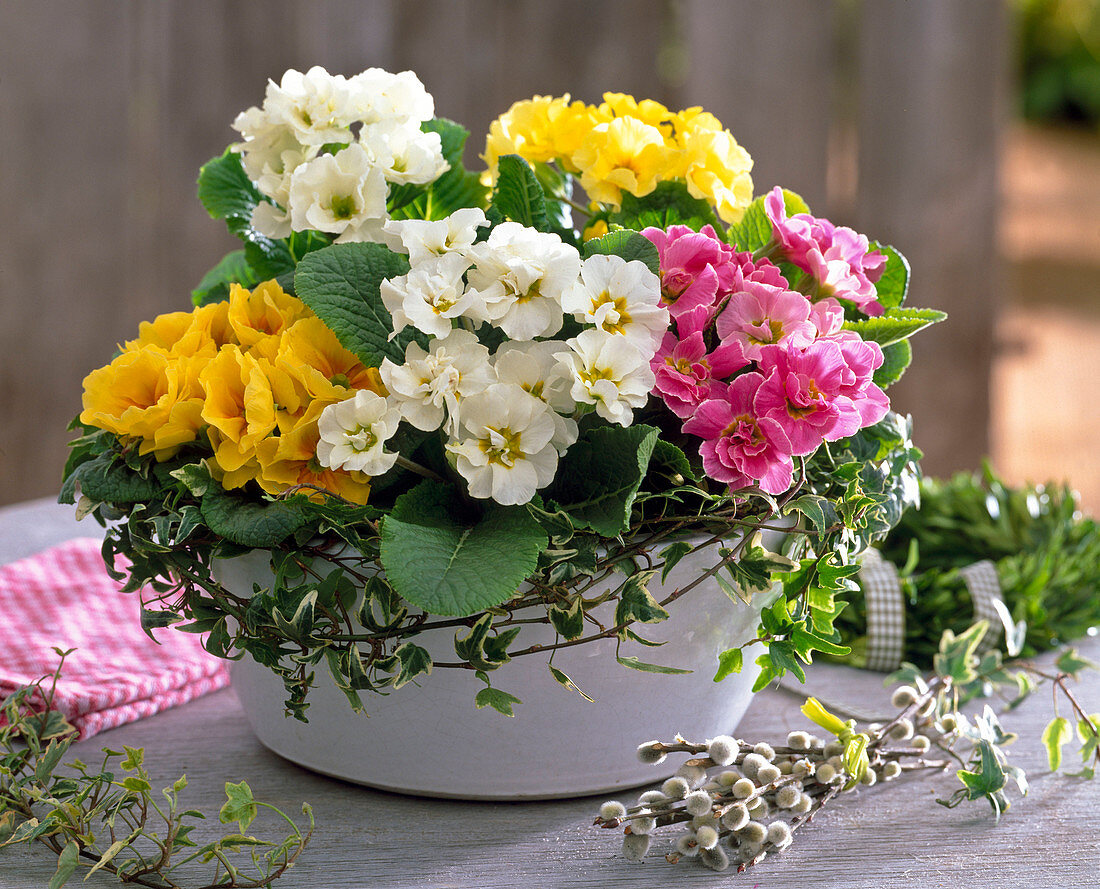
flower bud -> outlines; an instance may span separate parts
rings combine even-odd
[[[792,773],[796,775],[807,776],[814,774],[816,767],[813,761],[805,758],[794,761],[792,768]]]
[[[779,770],[782,775],[790,775],[793,770],[793,762],[789,759],[783,759],[778,765]]]
[[[913,737],[914,727],[912,721],[903,717],[890,729],[890,736],[895,739],[900,740],[905,740]]]
[[[684,764],[677,770],[676,775],[685,779],[692,788],[697,787],[706,781],[706,769],[700,766],[697,766]]]
[[[639,862],[643,859],[650,845],[650,836],[643,834],[637,834],[634,833],[625,835],[622,848],[622,854],[628,861]]]
[[[602,803],[599,810],[599,817],[606,821],[615,820],[627,816],[626,808],[620,801],[613,800]]]
[[[667,755],[664,751],[660,749],[660,742],[655,740],[643,744],[638,747],[636,752],[640,761],[647,764],[658,764],[664,761]]]
[[[751,843],[762,843],[766,840],[767,834],[767,827],[759,821],[749,821],[745,826],[738,831],[738,835],[744,842]]]
[[[711,810],[712,800],[710,794],[703,790],[697,790],[687,795],[685,808],[689,814],[696,815],[702,815],[707,813]]]
[[[717,766],[726,766],[733,762],[740,748],[739,742],[727,735],[720,735],[708,741],[708,755]]]
[[[868,787],[873,786],[877,783],[878,776],[874,768],[867,768],[860,779],[860,783]]]
[[[706,849],[711,849],[717,846],[719,839],[719,833],[714,827],[708,826],[702,826],[696,830],[696,841],[701,848]]]
[[[813,805],[813,799],[807,794],[803,793],[796,805],[792,807],[792,811],[798,814],[805,814],[809,812]]]
[[[826,762],[817,767],[815,776],[820,783],[825,784],[829,784],[834,780],[838,773],[837,769],[830,763]]]
[[[768,760],[758,753],[754,752],[746,755],[741,764],[741,770],[745,776],[751,779],[756,779],[758,771],[760,767],[768,764]]]
[[[776,754],[773,748],[765,742],[760,742],[753,747],[753,752],[762,757],[769,762],[774,760]]]
[[[629,825],[632,833],[639,834],[651,834],[656,828],[656,819],[650,815],[632,820]]]
[[[727,770],[722,772],[718,775],[717,782],[721,787],[730,787],[742,777],[739,772],[735,770]]]
[[[940,719],[940,725],[945,733],[950,733],[956,730],[957,726],[957,719],[953,713],[945,713]]]
[[[787,785],[778,789],[775,796],[776,803],[780,808],[789,809],[795,806],[802,795],[802,791],[793,785]]]
[[[740,804],[735,804],[728,809],[721,817],[721,822],[723,826],[731,830],[738,831],[748,823],[750,819],[748,812],[745,806]]]
[[[741,778],[733,785],[732,790],[734,796],[738,799],[745,799],[753,795],[758,789],[756,784],[748,778]]]
[[[767,827],[766,841],[781,849],[789,845],[792,840],[792,833],[788,823],[781,821],[774,821]]]
[[[882,776],[884,780],[890,780],[897,777],[901,774],[902,770],[901,764],[896,761],[889,761],[882,767]]]
[[[891,699],[892,706],[900,709],[908,706],[918,699],[918,693],[912,686],[902,685],[897,688],[893,693]]]
[[[661,787],[661,792],[670,799],[677,800],[685,798],[691,790],[690,783],[684,778],[677,775],[666,780]]]
[[[844,749],[844,744],[834,740],[825,745],[823,755],[827,758],[842,754]]]
[[[693,857],[699,853],[699,848],[695,833],[692,830],[678,837],[676,844],[676,851],[683,857]]]
[[[931,745],[930,739],[924,735],[916,735],[910,742],[910,746],[920,751],[927,751]]]
[[[787,745],[797,750],[806,750],[810,749],[810,745],[811,737],[809,733],[804,731],[790,731],[787,737]]]
[[[727,854],[720,848],[716,846],[713,848],[703,849],[700,853],[700,859],[703,864],[714,871],[721,872],[728,868],[730,863]]]
[[[760,785],[766,785],[778,779],[781,775],[780,769],[771,762],[759,768],[757,774],[757,780]]]
[[[650,790],[642,793],[638,798],[638,802],[643,805],[649,805],[655,803],[662,803],[667,802],[669,798],[665,794],[659,790]]]

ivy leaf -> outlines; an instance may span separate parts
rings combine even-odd
[[[753,201],[746,210],[740,222],[730,227],[728,234],[729,242],[734,245],[741,251],[755,252],[771,242],[773,235],[773,227],[765,209],[765,196],[760,196]],[[809,208],[800,196],[791,191],[784,189],[783,194],[787,217],[800,213],[809,213]]]
[[[1062,764],[1062,748],[1072,739],[1073,731],[1070,721],[1064,717],[1056,717],[1046,726],[1041,736],[1041,740],[1047,751],[1049,767],[1051,772],[1056,772]]]
[[[504,218],[541,231],[547,228],[547,218],[545,194],[530,164],[518,155],[505,155],[498,158],[497,181],[493,191],[490,204]]]
[[[411,327],[407,327],[391,340],[393,320],[382,301],[379,290],[382,280],[406,274],[409,268],[407,257],[391,252],[385,245],[370,243],[348,243],[335,245],[311,253],[302,259],[295,274],[295,292],[336,335],[343,346],[355,354],[367,367],[378,367],[386,356],[398,364],[403,364],[406,344],[415,340],[426,347],[426,338]]]
[[[659,254],[654,244],[637,231],[623,229],[611,232],[601,237],[588,240],[583,247],[583,254],[585,258],[598,254],[619,256],[627,261],[641,261],[655,274],[659,274]]]
[[[664,583],[667,579],[668,574],[683,557],[693,550],[692,544],[686,541],[681,540],[674,543],[661,551],[660,556],[663,562],[661,573],[661,582]]]
[[[884,347],[906,339],[922,329],[947,318],[947,313],[933,309],[894,308],[888,310],[881,316],[845,322],[844,329],[856,332],[865,341],[873,341]]]
[[[225,783],[225,791],[228,799],[219,812],[219,821],[225,825],[236,820],[242,833],[246,831],[256,816],[257,808],[251,789],[247,782],[243,781],[237,784],[230,782]]]
[[[578,595],[567,608],[552,605],[548,610],[548,616],[557,633],[567,640],[575,639],[583,635],[584,627],[584,614],[582,598]]]
[[[628,529],[634,499],[646,473],[659,433],[654,426],[636,425],[631,427],[607,426],[592,429],[573,445],[562,459],[554,482],[545,492],[546,499],[555,501],[572,519],[575,526],[590,528],[605,537],[613,537]]]
[[[655,571],[643,571],[630,576],[623,585],[619,601],[616,608],[615,623],[621,626],[634,622],[647,623],[656,623],[666,620],[669,616],[668,612],[660,606],[648,590],[646,584],[654,576]]]
[[[501,690],[490,687],[486,687],[480,690],[475,697],[475,706],[479,709],[489,706],[508,717],[514,717],[513,705],[522,703],[521,699]]]
[[[576,685],[567,674],[550,664],[547,665],[554,679],[565,687],[571,689],[579,694],[585,699],[590,702],[594,702],[594,699],[587,694]]]
[[[713,679],[714,682],[720,682],[731,674],[740,673],[743,667],[743,651],[739,648],[732,648],[724,651],[719,654],[719,667]]]
[[[427,479],[397,499],[390,514],[383,519],[381,531],[381,561],[390,583],[404,599],[436,615],[470,616],[514,597],[520,584],[535,570],[540,552],[547,546],[547,534],[525,508],[488,505],[482,515],[470,515],[451,486]]]
[[[676,668],[648,663],[640,661],[637,657],[616,655],[616,659],[622,665],[629,668],[644,672],[673,675],[686,674],[693,672],[692,670]]]
[[[432,671],[433,661],[431,656],[427,650],[410,642],[406,642],[398,648],[394,653],[402,666],[393,686],[396,690],[421,675],[429,675]]]
[[[76,870],[80,861],[80,845],[75,839],[69,841],[59,855],[57,867],[48,884],[48,889],[61,889]]]

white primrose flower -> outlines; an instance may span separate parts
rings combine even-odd
[[[558,452],[552,443],[555,427],[550,406],[513,383],[497,383],[463,401],[461,420],[455,440],[447,445],[447,450],[456,457],[456,468],[468,482],[470,494],[474,497],[493,500],[503,505],[517,505],[529,502],[537,490],[553,480],[557,468]]]
[[[288,208],[294,230],[314,229],[338,235],[337,242],[379,240],[383,223],[387,217],[386,202],[389,189],[381,171],[373,164],[369,154],[361,145],[355,144],[332,155],[322,155],[297,168],[292,176]]]
[[[462,208],[441,220],[426,220],[412,219],[387,221],[383,227],[386,237],[386,244],[394,251],[408,254],[410,263],[414,268],[437,257],[450,252],[464,252],[472,246],[477,236],[477,229],[489,223],[481,208]]]
[[[392,73],[379,68],[370,68],[348,79],[347,84],[350,105],[354,108],[355,118],[366,124],[372,124],[389,119],[412,120],[418,124],[434,118],[434,100],[415,73],[411,71]]]
[[[402,416],[418,429],[432,431],[440,428],[449,416],[448,431],[457,428],[460,404],[468,396],[481,391],[495,381],[495,374],[490,363],[488,349],[479,343],[474,333],[461,329],[454,329],[445,337],[432,340],[427,352],[416,343],[410,343],[406,348],[404,365],[398,365],[385,358],[378,370],[392,398],[398,403]]]
[[[369,390],[358,390],[353,398],[325,407],[318,420],[319,440],[317,446],[317,457],[320,464],[328,468],[362,472],[372,477],[382,475],[392,467],[398,455],[384,450],[383,444],[396,433],[400,420],[400,411],[382,396]]]
[[[305,74],[293,69],[286,71],[278,85],[269,80],[262,109],[272,123],[281,124],[291,130],[297,140],[304,145],[320,145],[351,142],[352,135],[348,127],[357,119],[356,108],[353,102],[348,80],[341,75],[331,75],[321,66],[313,66]]]
[[[565,312],[573,313],[578,321],[586,321],[603,331],[636,340],[641,348],[655,351],[669,327],[669,312],[660,303],[661,294],[660,279],[644,263],[635,260],[627,262],[620,256],[597,254],[583,260],[579,280],[562,295],[562,306]]]
[[[449,165],[443,158],[441,140],[438,133],[421,131],[417,122],[392,119],[383,121],[369,127],[364,127],[360,134],[360,141],[372,156],[388,182],[402,184],[424,184],[433,181],[449,169]]]
[[[595,329],[588,329],[567,341],[571,351],[560,351],[555,355],[571,373],[573,380],[571,395],[577,402],[594,405],[597,413],[602,417],[625,427],[630,425],[633,419],[633,409],[644,406],[656,379],[649,365],[653,350],[645,351],[627,338]]]
[[[392,317],[394,330],[390,340],[408,325],[436,337],[445,337],[452,331],[452,320],[468,312],[476,301],[476,294],[466,291],[463,275],[471,263],[459,253],[449,253],[413,267],[407,275],[381,281],[379,295]]]
[[[514,222],[505,222],[496,226],[486,241],[472,246],[467,253],[476,265],[468,274],[469,286],[478,293],[483,303],[484,320],[500,328],[513,340],[530,340],[555,334],[563,323],[561,300],[564,291],[575,282],[580,269],[580,254],[575,248],[562,242],[556,234],[539,232]]]
[[[562,415],[572,413],[576,405],[570,393],[572,377],[554,355],[561,350],[561,343],[556,341],[532,341],[528,342],[506,342],[497,349],[493,361],[498,382],[517,384],[525,391],[550,405],[555,426],[555,433],[552,441],[559,455],[563,455],[578,438],[577,422],[570,417]]]

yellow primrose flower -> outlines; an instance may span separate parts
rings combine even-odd
[[[634,118],[617,118],[608,123],[599,125],[593,129],[585,143],[573,156],[573,160],[581,172],[581,185],[592,200],[617,206],[620,202],[622,189],[640,197],[652,192],[669,166],[671,154],[659,129]]]
[[[130,351],[152,347],[162,349],[175,357],[192,357],[202,355],[207,359],[212,358],[218,348],[230,339],[227,303],[219,302],[187,312],[176,312],[159,315],[151,322],[140,322],[138,337],[124,344],[123,351]]]
[[[603,96],[603,101],[596,109],[597,116],[608,122],[618,117],[627,117],[636,119],[656,128],[667,138],[673,134],[674,115],[665,105],[647,98],[639,102],[628,94],[607,92]]]
[[[559,97],[538,96],[514,103],[511,108],[491,124],[483,157],[487,167],[487,175],[483,178],[488,183],[494,182],[497,160],[501,155],[517,154],[531,162],[549,162],[557,160],[567,169],[574,172],[569,159],[580,146],[596,122],[594,109],[581,101],[571,102],[569,94]]]
[[[209,434],[214,450],[214,460],[221,469],[228,471],[239,469],[253,457],[256,444],[276,428],[276,403],[268,373],[273,369],[267,360],[257,358],[234,345],[227,345],[204,368],[200,380],[206,395],[201,417],[210,425]]]
[[[301,416],[293,417],[285,415],[281,418],[286,425],[281,435],[267,438],[257,447],[257,457],[261,470],[255,479],[267,493],[278,494],[297,484],[315,485],[353,502],[361,504],[367,502],[370,487],[369,477],[362,473],[327,469],[316,460],[316,450],[319,439],[318,421],[323,410],[330,404],[342,401],[348,397],[348,390],[334,387],[333,397],[315,399]]]
[[[241,346],[246,348],[254,346],[270,336],[278,336],[296,321],[313,314],[302,301],[285,293],[274,280],[259,284],[251,292],[238,284],[231,285],[228,306],[228,320],[233,332]]]
[[[366,368],[355,355],[342,346],[336,336],[320,319],[314,316],[299,320],[284,332],[280,340],[276,363],[283,370],[301,382],[310,396],[317,397],[327,394],[332,386],[368,390],[386,394],[376,368]]]
[[[685,134],[683,151],[680,157],[681,169],[677,178],[683,178],[692,197],[706,200],[715,207],[721,219],[728,224],[739,222],[753,197],[753,182],[750,174],[753,162],[747,151],[739,145],[727,130],[698,129]]]
[[[195,362],[187,359],[175,359],[158,347],[125,351],[105,367],[95,370],[85,378],[81,422],[119,435],[140,439],[139,454],[152,453],[160,462],[171,457],[181,445],[196,439],[201,425],[202,396],[196,382]]]
[[[586,226],[583,232],[583,240],[587,241],[592,239],[601,237],[609,232],[607,221],[603,219],[598,219]]]

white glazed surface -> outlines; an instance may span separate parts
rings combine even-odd
[[[616,641],[611,638],[559,650],[553,660],[595,703],[560,685],[549,673],[546,654],[518,657],[491,674],[493,685],[522,699],[511,719],[490,708],[475,709],[474,696],[484,685],[470,671],[443,667],[386,696],[362,692],[367,715],[353,713],[322,662],[316,669],[317,686],[309,692],[308,725],[283,714],[283,682],[248,657],[231,665],[232,683],[255,734],[266,747],[298,764],[324,774],[381,789],[416,795],[485,800],[544,799],[611,792],[656,781],[673,773],[675,762],[657,767],[640,763],[633,752],[641,742],[680,734],[697,741],[733,731],[748,706],[759,668],[752,662],[758,652],[749,648],[743,672],[714,683],[719,653],[754,637],[763,596],[750,608],[730,600],[712,580],[699,585],[671,607],[668,621],[637,628],[643,637],[667,643],[654,649],[629,640],[620,646],[620,655],[694,671],[685,675],[652,674],[624,667],[615,661]],[[649,589],[658,600],[717,563],[716,547],[683,558],[662,586],[655,577]],[[237,592],[249,591],[266,554],[256,553],[219,564],[221,582]],[[440,661],[454,661],[454,630],[437,630],[419,635],[415,641]],[[526,625],[513,645],[554,644],[551,626]]]

